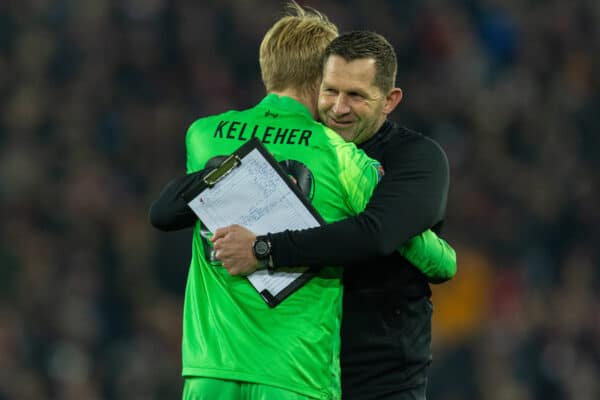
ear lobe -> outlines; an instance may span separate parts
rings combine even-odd
[[[400,102],[402,100],[403,94],[402,90],[399,88],[393,88],[388,94],[386,97],[386,103],[384,107],[384,113],[389,114],[393,111]]]

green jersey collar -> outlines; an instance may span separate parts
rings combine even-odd
[[[287,111],[306,115],[313,119],[313,117],[311,113],[307,107],[298,101],[290,97],[286,96],[280,96],[276,94],[268,94],[259,104],[259,106],[269,108],[286,110]]]

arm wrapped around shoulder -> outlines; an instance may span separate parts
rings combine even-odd
[[[152,226],[163,231],[172,231],[186,228],[193,227],[197,220],[197,217],[181,196],[182,193],[204,176],[205,170],[185,175],[174,179],[167,184],[160,193],[159,198],[152,202],[149,212],[149,220]]]

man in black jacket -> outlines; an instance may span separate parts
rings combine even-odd
[[[386,119],[402,97],[402,91],[395,87],[397,63],[393,47],[381,36],[372,32],[359,31],[342,35],[333,41],[326,51],[323,76],[318,105],[321,120],[348,140],[354,142],[369,155],[382,163],[385,173],[364,212],[354,217],[317,228],[301,231],[288,231],[268,234],[274,266],[311,266],[344,265],[344,303],[342,327],[342,391],[344,399],[425,399],[428,367],[431,361],[431,307],[429,281],[441,282],[453,277],[455,270],[420,271],[394,250],[412,237],[430,228],[438,232],[444,219],[449,182],[448,161],[442,149],[432,140]],[[245,274],[252,272],[258,264],[251,250],[256,236],[239,225],[217,230],[213,238],[217,256],[228,269]],[[173,229],[184,223],[185,217],[172,215],[164,229]],[[159,225],[164,214],[159,200],[153,207],[155,225]]]

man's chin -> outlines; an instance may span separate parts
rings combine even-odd
[[[354,132],[351,128],[351,126],[345,125],[347,126],[343,126],[339,124],[331,123],[333,124],[328,125],[329,127],[341,136],[347,141],[352,141],[354,137]]]
[[[339,135],[346,141],[352,141],[352,131],[340,129],[337,127],[333,126],[329,126],[329,128],[333,130]]]

